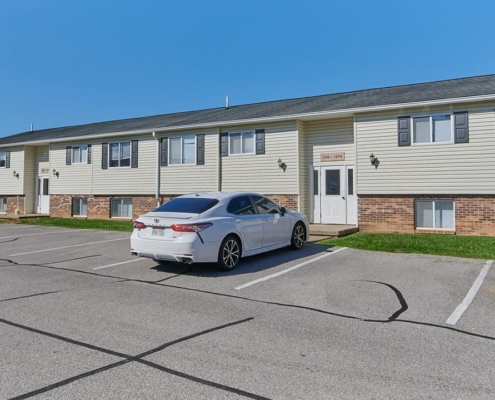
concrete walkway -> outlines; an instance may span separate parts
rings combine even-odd
[[[325,224],[310,224],[309,228],[310,230],[310,235],[309,242],[315,242],[329,238],[334,237],[340,237],[348,235],[353,233],[358,232],[358,227],[354,225]]]

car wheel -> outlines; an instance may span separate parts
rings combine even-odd
[[[227,236],[223,241],[220,247],[218,258],[218,265],[220,269],[225,270],[231,270],[235,268],[239,261],[241,256],[241,247],[239,241],[236,237],[232,236]]]
[[[291,238],[291,248],[295,250],[299,250],[303,247],[306,235],[305,229],[304,225],[300,222],[298,222],[294,227]]]

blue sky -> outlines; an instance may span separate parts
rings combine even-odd
[[[233,105],[430,81],[495,73],[494,24],[495,6],[493,1],[396,0],[354,1],[309,0],[139,0],[0,0],[0,137],[29,130],[30,122],[37,129],[224,106],[227,94]]]

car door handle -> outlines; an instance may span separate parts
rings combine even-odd
[[[238,223],[242,222],[242,220],[240,219],[236,219],[235,222]]]
[[[345,198],[346,197],[342,196],[342,199],[345,200]]]

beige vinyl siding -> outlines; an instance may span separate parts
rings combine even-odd
[[[284,124],[273,124],[241,126],[222,128],[222,132],[235,132],[259,129],[265,129],[265,154],[259,155],[254,154],[244,155],[231,155],[221,158],[222,168],[221,172],[222,178],[222,191],[253,191],[268,194],[298,194],[298,168],[297,149],[298,143],[297,126],[295,122],[288,122]],[[279,166],[277,162],[279,158],[287,165],[285,173]]]
[[[359,170],[357,185],[357,194],[495,194],[495,103],[470,105],[457,105],[450,107],[438,107],[404,110],[400,112],[371,114],[356,117],[358,166]],[[415,145],[399,147],[397,143],[397,117],[402,116],[427,115],[435,113],[450,112],[469,111],[469,143]],[[369,156],[372,152],[380,162],[378,169],[369,164]]]
[[[200,191],[216,191],[218,186],[218,133],[216,129],[204,131],[184,132],[171,134],[161,135],[170,138],[184,136],[192,136],[198,134],[205,134],[205,165],[169,165],[165,167],[161,167],[160,174],[160,193],[163,195],[177,195]],[[170,153],[170,145],[169,147],[169,155]]]
[[[36,199],[36,180],[38,172],[36,168],[36,151],[35,147],[25,146],[24,149],[24,167],[23,190],[25,195],[24,210],[24,214],[31,214],[35,213]]]
[[[37,146],[35,152],[36,162],[36,166],[38,167],[40,163],[46,163],[50,161],[49,158],[49,148],[48,144],[43,146]],[[35,170],[38,172],[39,170],[40,169]]]
[[[112,139],[93,141],[92,152],[92,167],[93,173],[92,194],[97,195],[154,195],[156,192],[156,173],[157,151],[158,142],[150,135],[142,135],[134,137],[116,137]],[[138,168],[125,167],[102,169],[102,143],[109,143],[135,140],[138,139]]]
[[[353,165],[355,160],[354,137],[354,125],[353,117],[342,118],[307,122],[305,127],[306,133],[306,155],[308,164],[319,165]],[[320,157],[321,153],[341,153],[345,153],[345,161],[327,162],[321,162]],[[305,178],[309,180],[309,168]]]
[[[7,195],[19,195],[23,194],[24,165],[24,152],[22,147],[17,147],[13,148],[2,148],[0,151],[10,151],[10,168],[0,167],[0,196]],[[19,178],[13,176],[14,171],[19,174]]]
[[[50,179],[50,194],[91,194],[92,168],[93,164],[76,164],[66,165],[66,146],[79,146],[92,144],[92,141],[82,141],[80,142],[70,142],[50,145],[50,172],[54,169],[60,173],[58,177],[51,174]],[[95,160],[92,156],[92,163],[100,161],[97,165],[101,167],[101,160]]]
[[[309,218],[310,214],[310,195],[309,191],[310,185],[310,174],[309,163],[307,162],[307,158],[306,143],[307,139],[306,130],[306,124],[302,121],[298,121],[298,137],[299,159],[299,211]]]

